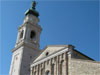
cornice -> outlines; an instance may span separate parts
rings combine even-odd
[[[27,22],[23,24],[17,29],[19,30],[23,28],[21,27],[28,26],[35,28],[33,27],[35,27],[39,29],[40,32],[42,29],[43,28],[39,25],[34,25],[29,22]]]
[[[26,44],[28,43],[22,42],[18,45],[13,49],[12,48],[12,52],[15,52],[18,48],[22,47],[25,48],[23,47],[28,47],[34,50],[40,51],[40,49],[36,48],[33,47],[33,46]]]

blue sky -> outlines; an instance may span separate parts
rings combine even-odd
[[[42,1],[38,1],[37,9],[40,14],[39,19],[40,17],[40,22],[38,23],[42,26],[43,30],[41,34],[40,41],[40,47],[41,49],[45,47],[47,45],[60,45],[71,44],[75,46],[77,50],[98,61],[100,61],[100,57],[99,40],[99,2],[97,1],[78,1],[72,1],[74,0],[68,1],[65,0],[61,1],[49,1],[51,0],[47,1],[43,0]],[[0,71],[1,71],[0,74],[3,75],[8,75],[11,61],[11,57],[12,55],[11,51],[14,47],[16,42],[17,34],[17,30],[19,26],[23,23],[24,15],[25,11],[30,8],[31,2],[33,0],[25,0],[19,1],[14,0],[16,1],[1,1],[0,16],[0,36],[0,47],[0,65],[2,69]]]

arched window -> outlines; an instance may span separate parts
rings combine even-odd
[[[20,34],[20,39],[23,38],[23,31],[24,33],[23,29],[22,32]]]
[[[30,38],[33,39],[36,35],[37,34],[33,31],[31,31]]]
[[[48,71],[47,70],[46,75],[50,75],[50,72]]]

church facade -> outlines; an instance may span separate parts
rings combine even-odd
[[[9,75],[100,75],[100,63],[92,59],[76,50],[75,51],[75,47],[72,45],[50,45],[46,46],[43,50],[40,50],[39,46],[40,36],[42,29],[42,27],[38,24],[39,20],[38,15],[39,17],[39,13],[38,13],[35,8],[36,4],[35,0],[32,4],[32,7],[28,10],[26,11],[25,16],[23,23],[19,28],[18,30],[18,34],[16,43],[15,47],[12,51],[13,55],[12,56],[12,61],[11,63]]]

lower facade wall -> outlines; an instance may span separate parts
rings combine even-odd
[[[69,71],[69,75],[100,75],[100,62],[90,61],[85,60],[75,59],[72,58],[70,61]]]
[[[68,60],[68,56],[67,52],[63,53],[62,53],[56,56],[54,56],[51,58],[46,58],[48,59],[45,58],[40,61],[36,62],[35,66],[34,64],[32,65],[31,66],[31,74],[29,75],[68,75],[67,68],[68,70],[67,66],[68,68],[68,62],[67,64]]]

